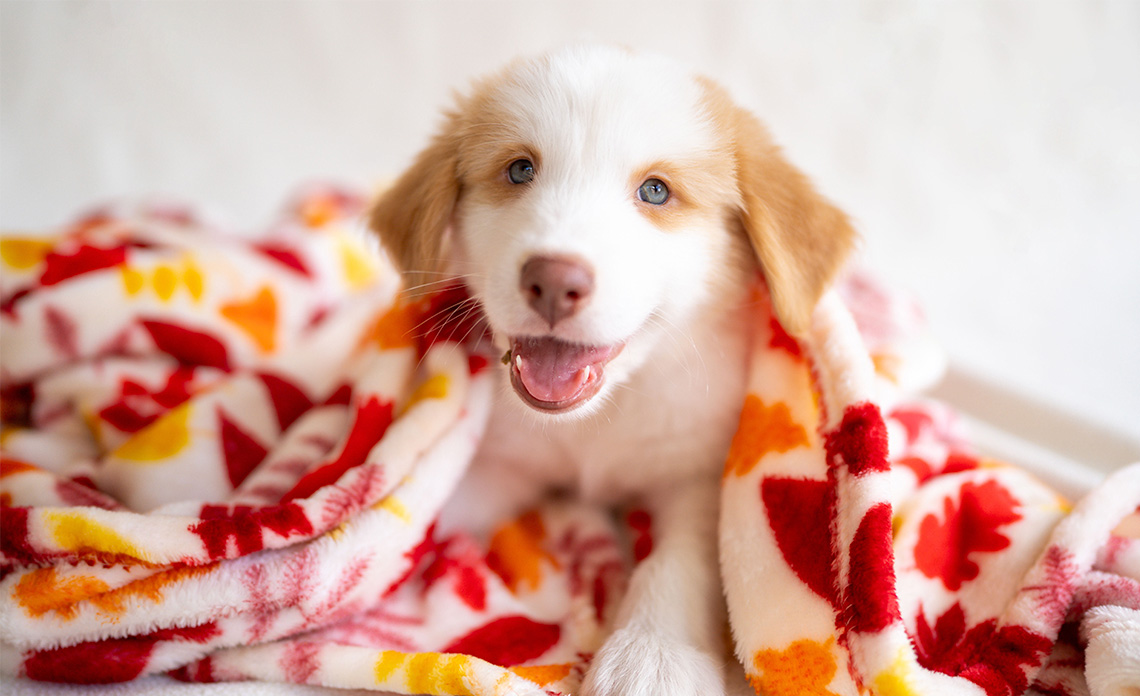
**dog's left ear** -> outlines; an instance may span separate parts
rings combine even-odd
[[[459,115],[448,114],[443,126],[410,166],[391,187],[386,190],[373,205],[370,216],[370,226],[379,236],[383,245],[404,275],[406,288],[413,288],[438,279],[438,274],[444,270],[448,230],[460,191],[460,183],[457,168],[457,134]]]
[[[856,241],[856,235],[845,214],[822,197],[814,188],[806,176],[785,159],[759,120],[746,110],[734,104],[723,89],[705,82],[714,105],[713,110],[733,136],[739,192],[741,197],[740,221],[759,260],[769,288],[775,313],[785,329],[794,335],[803,335],[808,329],[814,307],[849,255]]]

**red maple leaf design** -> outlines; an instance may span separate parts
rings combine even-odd
[[[227,475],[231,485],[236,488],[261,462],[268,453],[268,449],[253,436],[245,431],[219,406],[217,410],[219,440],[226,466]]]
[[[476,611],[484,611],[486,604],[486,593],[485,568],[481,551],[475,544],[465,537],[453,536],[442,541],[435,549],[435,557],[422,573],[425,592],[441,578],[450,577],[452,590],[463,602]]]
[[[994,617],[970,627],[966,626],[965,614],[960,604],[955,603],[930,626],[923,612],[918,612],[914,640],[917,657],[922,666],[935,671],[964,678],[978,685],[990,696],[1015,696],[1023,693],[1028,687],[1027,669],[1039,666],[1052,645],[1052,641],[1017,625],[1000,626]]]
[[[179,366],[169,376],[165,384],[158,390],[152,391],[143,384],[130,379],[123,379],[120,385],[118,399],[98,412],[100,418],[124,433],[135,433],[150,425],[162,415],[190,398],[195,372],[193,367]]]
[[[71,253],[63,253],[56,251],[49,252],[44,259],[44,269],[39,282],[44,286],[50,286],[83,274],[114,267],[123,264],[126,258],[126,245],[121,245],[109,248],[102,248],[82,243],[78,249]]]
[[[393,421],[394,415],[394,402],[381,402],[377,397],[371,396],[357,407],[353,422],[345,439],[343,447],[336,457],[304,476],[282,499],[286,501],[301,498],[307,498],[322,488],[335,484],[350,470],[363,464],[372,448],[377,444]],[[338,511],[330,511],[335,515]]]
[[[233,538],[236,552],[233,556],[242,556],[264,549],[264,533],[269,530],[285,538],[298,536],[305,537],[313,533],[313,527],[300,506],[291,503],[264,507],[236,506],[232,509],[221,505],[203,505],[200,515],[201,521],[191,526],[189,531],[200,537],[211,560],[227,557],[229,542]]]
[[[980,484],[968,480],[962,484],[957,500],[949,496],[944,499],[942,520],[932,513],[922,520],[915,549],[915,559],[918,569],[929,578],[939,578],[949,591],[958,591],[964,583],[977,577],[980,570],[978,565],[970,556],[976,553],[1000,551],[1008,547],[1011,542],[999,529],[1022,518],[1017,509],[1021,504],[1002,484],[992,479]]]
[[[157,349],[173,357],[183,364],[212,366],[228,372],[231,366],[227,349],[219,339],[206,333],[189,329],[180,325],[154,320],[144,320],[140,322],[150,335]]]
[[[771,477],[763,480],[760,492],[777,545],[786,563],[808,587],[834,607],[839,608],[835,554],[831,541],[831,520],[835,507],[834,488],[826,481],[818,480]]]
[[[468,654],[505,667],[519,665],[539,657],[556,644],[561,636],[560,625],[540,623],[521,615],[498,618],[468,633],[445,647],[441,652]]]

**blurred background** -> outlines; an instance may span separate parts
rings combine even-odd
[[[206,205],[242,227],[257,228],[297,186],[317,179],[371,188],[399,171],[424,142],[453,91],[511,58],[587,37],[672,55],[717,78],[767,121],[776,139],[827,195],[852,215],[863,236],[863,262],[886,280],[917,295],[951,360],[950,377],[939,393],[983,419],[1104,470],[1140,454],[1140,1],[962,2],[675,2],[566,1],[562,2],[164,1],[115,0],[43,2],[4,0],[0,4],[0,225],[8,233],[45,230],[106,199],[159,193]]]

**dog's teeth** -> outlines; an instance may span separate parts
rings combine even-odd
[[[521,355],[516,355],[514,360],[516,368],[521,372],[523,368],[523,361]]]
[[[587,366],[583,368],[581,372],[582,378],[583,383],[588,381],[591,377],[591,368],[588,364]]]

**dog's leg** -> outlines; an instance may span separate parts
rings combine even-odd
[[[617,618],[616,629],[596,655],[582,689],[585,696],[722,696],[725,690],[723,672],[724,639],[723,635],[724,603],[720,587],[716,537],[719,487],[715,479],[681,483],[667,490],[658,489],[646,501],[653,517],[653,551],[635,569]]]

